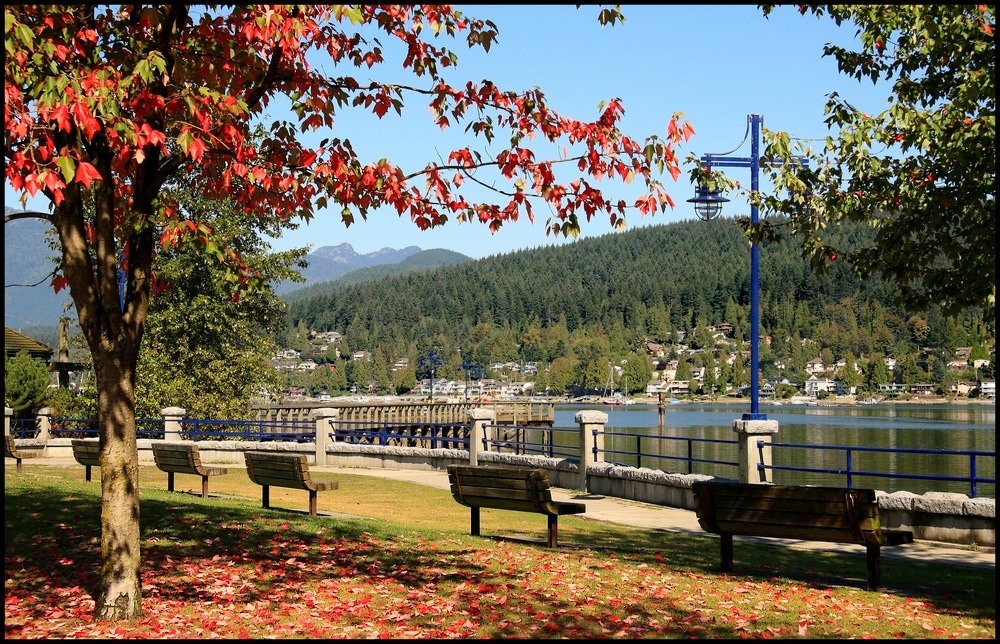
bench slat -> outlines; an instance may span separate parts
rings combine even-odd
[[[736,535],[753,536],[840,543],[859,544],[853,532],[848,528],[836,528],[767,524],[744,522],[733,522],[717,523],[723,532]]]
[[[720,526],[727,522],[771,524],[777,526],[783,525],[791,527],[804,524],[831,529],[841,529],[850,530],[852,525],[856,525],[863,531],[876,531],[880,526],[878,519],[871,517],[858,517],[858,521],[853,521],[846,514],[842,505],[839,514],[816,514],[796,512],[753,510],[747,511],[737,508],[719,508],[717,505],[714,509],[715,522]]]
[[[723,511],[773,513],[778,512],[809,516],[837,516],[846,518],[845,507],[845,500],[843,493],[837,501],[819,500],[808,500],[781,498],[762,498],[758,499],[743,497],[735,497],[713,494],[712,504],[717,514]],[[861,500],[855,507],[858,515],[867,518],[877,517],[877,507],[873,503]]]

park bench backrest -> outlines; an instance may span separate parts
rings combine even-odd
[[[313,481],[309,469],[308,460],[305,455],[297,454],[282,454],[263,452],[246,451],[245,456],[248,477],[255,483],[264,486],[272,486],[316,490],[316,486]]]
[[[100,453],[99,440],[91,439],[72,439],[72,443],[73,456],[78,463],[85,466],[100,467]]]
[[[22,457],[18,454],[16,446],[15,439],[13,435],[5,435],[5,458],[19,458]]]
[[[450,484],[453,497],[458,503],[471,507],[486,507],[498,509],[533,512],[550,515],[560,514],[552,500],[548,473],[542,469],[525,470],[492,468],[470,466],[448,465],[448,471]]]
[[[713,533],[850,543],[865,545],[889,545],[881,529],[875,491],[870,489],[703,482],[694,482],[692,486],[698,520],[702,528]]]
[[[20,453],[16,446],[14,435],[9,434],[5,436],[5,458],[11,458],[16,460],[16,470],[18,473],[22,473],[22,459],[36,457],[40,455],[36,452]]]
[[[158,468],[166,472],[194,474],[204,475],[205,472],[201,462],[198,446],[192,443],[152,442],[155,463]]]

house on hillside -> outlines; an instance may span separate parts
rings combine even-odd
[[[805,370],[811,375],[816,375],[824,373],[828,369],[822,359],[817,357],[807,363]]]
[[[823,377],[811,376],[805,383],[805,392],[807,396],[816,397],[819,393],[824,392],[836,395],[840,395],[843,389],[843,385],[837,380]]]
[[[953,381],[947,383],[945,385],[948,392],[952,395],[960,397],[966,397],[977,387],[977,383],[968,381]]]
[[[879,394],[886,397],[895,397],[907,392],[908,390],[908,386],[904,384],[894,383],[888,383],[886,384],[879,384],[878,387]]]
[[[647,355],[658,357],[663,357],[665,354],[665,350],[662,344],[648,338],[644,340],[645,348]]]

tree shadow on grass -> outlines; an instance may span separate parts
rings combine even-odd
[[[458,602],[457,610],[470,610],[484,602],[483,588],[514,587],[508,604],[493,607],[499,617],[515,623],[525,615],[545,614],[543,637],[607,637],[607,623],[580,621],[574,614],[580,606],[542,586],[524,587],[523,572],[496,566],[496,557],[520,557],[540,569],[570,553],[594,553],[590,565],[613,566],[615,560],[656,570],[657,575],[689,576],[707,587],[742,579],[793,579],[811,587],[864,584],[864,551],[857,556],[741,542],[738,546],[736,575],[718,574],[718,539],[664,531],[631,529],[611,524],[568,521],[557,550],[548,550],[540,541],[545,527],[528,537],[511,537],[521,542],[515,551],[494,548],[487,537],[481,549],[459,532],[415,533],[404,526],[379,519],[319,515],[311,518],[305,511],[259,508],[259,499],[212,498],[144,489],[140,500],[144,599],[181,604],[275,602],[275,587],[295,591],[339,580],[361,587],[390,579],[395,586],[424,593],[431,587],[448,588],[447,597]],[[37,480],[5,489],[5,566],[9,597],[18,596],[23,618],[45,620],[54,605],[83,602],[96,597],[100,559],[100,491],[93,483]],[[993,576],[986,571],[947,570],[942,566],[884,561],[882,569],[887,591],[925,600],[940,608],[953,607],[969,617],[995,620],[993,597],[969,596],[992,588]],[[691,623],[693,612],[681,604],[665,603],[628,606],[638,623],[660,623],[658,634],[732,638],[741,634],[731,623]],[[16,637],[15,625],[4,630]]]
[[[878,591],[867,591],[866,548],[859,546],[852,552],[798,549],[751,539],[736,539],[734,571],[727,576],[732,579],[745,578],[756,582],[782,580],[796,582],[814,588],[840,587],[853,588],[874,593],[891,593],[925,601],[941,608],[960,611],[978,619],[995,620],[995,571],[991,569],[956,567],[943,564],[881,557],[881,585]],[[559,549],[601,551],[649,565],[669,565],[672,570],[683,573],[727,575],[722,573],[719,536],[707,533],[701,536],[662,529],[632,529],[604,525],[600,522],[586,521],[582,526],[573,526],[573,532],[560,530]],[[524,535],[499,534],[491,537],[496,540],[510,540],[541,547],[545,545],[545,539]]]

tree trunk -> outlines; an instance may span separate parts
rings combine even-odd
[[[135,361],[118,359],[112,354],[102,352],[93,354],[98,394],[98,418],[100,430],[102,497],[101,528],[101,576],[99,593],[96,599],[96,619],[109,621],[132,620],[141,616],[139,477],[135,414],[134,371],[121,366]]]

